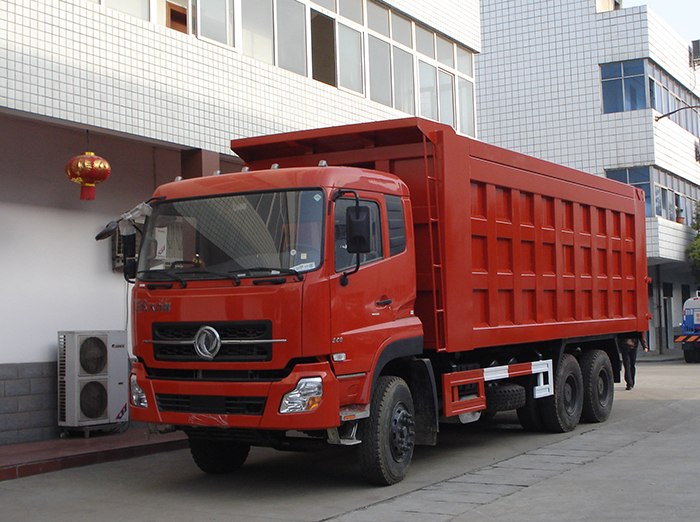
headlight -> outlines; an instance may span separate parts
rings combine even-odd
[[[300,379],[294,390],[284,395],[282,399],[279,411],[282,414],[312,411],[320,405],[323,394],[322,378],[318,377]]]
[[[148,408],[148,404],[145,392],[137,383],[137,376],[131,373],[130,380],[131,400],[131,404],[137,407]]]

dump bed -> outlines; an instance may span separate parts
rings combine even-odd
[[[297,132],[232,141],[232,149],[253,169],[267,169],[276,162],[280,167],[317,166],[322,159],[330,165],[351,165],[393,173],[407,183],[410,190],[415,230],[418,293],[415,311],[424,324],[426,348],[455,352],[492,346],[624,332],[646,331],[648,322],[644,193],[639,189],[456,135],[451,127],[417,118],[397,120]]]

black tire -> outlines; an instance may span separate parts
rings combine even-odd
[[[359,459],[362,472],[371,483],[378,485],[390,485],[400,482],[406,475],[411,462],[415,442],[414,417],[414,406],[410,390],[403,379],[393,376],[380,376],[377,381],[372,394],[370,416],[359,423],[359,431],[362,442],[359,447]]]
[[[530,432],[541,432],[545,430],[545,426],[540,409],[540,402],[534,398],[534,387],[537,382],[537,376],[532,375],[528,379],[525,387],[526,397],[525,405],[517,409],[517,416],[523,429]]]
[[[596,349],[585,353],[581,359],[580,364],[583,380],[583,402],[582,419],[587,422],[598,423],[606,421],[612,410],[614,395],[614,380],[611,362],[606,352]]]
[[[549,431],[561,433],[573,431],[579,423],[583,407],[583,381],[580,367],[575,357],[569,354],[564,354],[557,369],[554,380],[554,395],[541,399],[541,406],[542,418],[546,427]]]
[[[684,359],[686,363],[694,363],[695,361],[695,354],[694,350],[683,350]]]
[[[250,445],[235,442],[215,440],[199,438],[189,438],[190,451],[194,461],[199,468],[206,473],[211,474],[223,474],[232,472],[241,468],[246,460],[250,450]]]
[[[521,407],[526,404],[526,393],[524,387],[517,384],[510,383],[494,386],[489,386],[485,388],[486,403],[488,412],[495,412],[513,410]]]

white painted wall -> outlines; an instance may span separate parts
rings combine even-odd
[[[95,242],[94,235],[114,216],[94,214],[87,216],[82,212],[0,203],[0,272],[3,276],[0,304],[0,359],[1,363],[42,362],[56,360],[57,332],[63,330],[125,329],[126,316],[125,309],[126,283],[120,274],[111,272],[109,241]]]

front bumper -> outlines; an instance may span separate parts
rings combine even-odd
[[[235,428],[279,430],[322,430],[340,426],[339,399],[339,386],[328,362],[323,362],[297,365],[289,376],[280,381],[270,382],[210,382],[154,379],[147,376],[144,364],[133,363],[132,374],[136,376],[137,384],[145,393],[148,403],[148,408],[131,406],[131,418],[142,422],[168,424],[177,426]],[[323,385],[323,397],[318,407],[313,411],[283,414],[279,413],[280,404],[284,395],[295,388],[301,378],[321,377]]]

